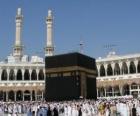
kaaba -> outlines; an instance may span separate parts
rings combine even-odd
[[[49,56],[45,58],[45,68],[46,72],[45,87],[45,97],[46,101],[51,101],[70,100],[83,98],[90,99],[97,99],[96,84],[96,75],[97,75],[95,59],[80,53],[76,52],[72,53],[62,54],[59,55]]]

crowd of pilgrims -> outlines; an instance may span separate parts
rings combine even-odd
[[[140,116],[140,100],[138,99],[113,99],[107,100],[104,99],[100,100],[95,100],[97,101],[91,100],[76,100],[70,101],[52,102],[41,101],[39,102],[28,101],[20,102],[0,102],[0,116]]]

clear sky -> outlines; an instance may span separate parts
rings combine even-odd
[[[15,17],[17,8],[20,7],[22,8],[24,17],[23,30],[23,34],[22,39],[24,46],[24,53],[29,55],[33,55],[38,53],[38,55],[44,55],[44,49],[46,42],[46,29],[45,18],[47,15],[48,9],[51,9],[53,11],[54,19],[54,34],[55,53],[64,53],[78,50],[80,41],[82,40],[84,44],[84,53],[90,56],[97,57],[106,55],[109,50],[103,46],[114,44],[112,45],[116,45],[115,49],[117,53],[121,55],[123,54],[140,53],[140,0],[0,0],[0,59],[3,59],[12,52],[12,48],[14,44],[15,38]]]

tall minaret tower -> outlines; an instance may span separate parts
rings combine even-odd
[[[15,21],[16,25],[16,29],[15,38],[15,43],[13,51],[13,56],[14,56],[16,61],[20,61],[23,54],[22,51],[23,53],[23,46],[21,42],[21,37],[22,27],[23,17],[21,8],[19,8],[18,7]]]
[[[53,38],[53,34],[52,32],[53,30],[52,31],[53,24],[53,20],[52,11],[50,10],[48,10],[48,16],[46,18],[47,32],[47,41],[45,49],[45,56],[52,56],[54,53]]]

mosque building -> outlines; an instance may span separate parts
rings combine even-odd
[[[0,100],[9,101],[23,101],[30,100],[34,101],[39,100],[43,100],[44,98],[45,84],[45,64],[44,59],[38,56],[31,56],[30,61],[28,55],[23,54],[22,33],[23,20],[23,16],[21,8],[18,8],[15,20],[16,25],[15,42],[12,54],[8,56],[6,61],[1,61],[0,64]],[[119,56],[114,52],[110,52],[107,57],[103,58],[100,57],[96,59],[97,71],[98,74],[97,79],[97,94],[98,98],[114,97],[131,96],[131,95],[136,96],[136,97],[140,95],[140,54],[135,54]],[[45,56],[50,56],[54,55],[53,34],[53,18],[51,10],[48,10],[48,15],[46,18],[46,35],[47,33],[46,39]]]
[[[119,56],[121,55],[116,55],[116,53],[115,52],[111,52],[106,56],[108,57],[103,58],[99,57],[96,61],[97,69],[98,73],[97,82],[97,93],[98,98],[105,97],[103,98],[110,97],[139,97],[140,93],[140,54],[134,54]]]
[[[45,80],[45,66],[44,59],[38,56],[31,56],[31,58],[29,61],[29,56],[23,54],[22,34],[23,18],[23,16],[21,8],[18,8],[15,20],[16,26],[15,42],[13,50],[13,53],[9,56],[7,57],[7,61],[4,61],[0,62],[0,100],[9,101],[9,100],[13,101],[36,100],[42,100],[44,97],[44,93],[45,83],[44,78]],[[54,48],[52,42],[52,25],[53,21],[52,14],[51,10],[48,11],[48,16],[46,17],[47,35],[47,43],[45,49],[45,56],[49,56],[53,55]]]

